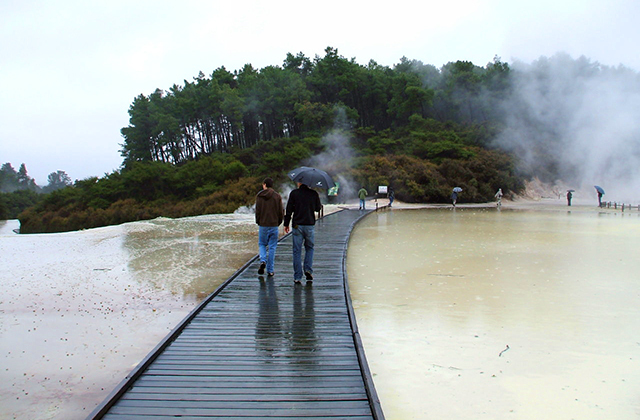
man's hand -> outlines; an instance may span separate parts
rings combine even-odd
[[[284,226],[284,233],[287,234],[289,233],[290,229],[290,227],[288,226]]]

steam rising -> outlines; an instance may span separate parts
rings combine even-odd
[[[543,57],[529,64],[516,61],[512,66],[513,93],[499,106],[506,127],[496,140],[496,145],[513,153],[520,159],[519,169],[525,177],[536,177],[548,183],[555,184],[556,189],[570,188],[576,190],[573,198],[597,201],[594,185],[602,186],[606,192],[604,200],[638,204],[640,200],[640,74],[623,66],[607,67],[583,57],[575,60],[566,54],[557,54],[550,58]],[[348,177],[354,165],[355,152],[350,147],[351,125],[343,110],[338,110],[334,127],[323,139],[328,146],[326,151],[309,159],[302,164],[328,171],[340,185],[341,200],[353,198],[360,186]],[[279,188],[285,200],[293,185],[283,185]]]
[[[561,183],[577,190],[580,196],[595,197],[594,185],[601,185],[606,190],[606,199],[612,201],[640,201],[640,76],[632,70],[622,67],[614,68],[602,66],[583,57],[573,61],[567,54],[558,54],[548,59],[543,57],[529,65],[519,62],[513,63],[514,94],[504,105],[506,129],[497,141],[500,146],[516,153],[521,159],[521,168],[526,174],[540,177],[545,181]]]
[[[324,136],[323,140],[327,145],[327,150],[320,154],[311,157],[304,165],[321,169],[329,173],[333,177],[334,181],[340,183],[339,193],[342,201],[347,200],[356,196],[356,192],[360,187],[347,175],[353,167],[354,152],[350,145],[350,131],[352,127],[346,116],[344,109],[340,108],[337,111],[333,129]]]

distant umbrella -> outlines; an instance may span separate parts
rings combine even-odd
[[[454,187],[453,190],[453,192],[458,193],[458,192],[462,192],[463,191],[462,188],[458,187]]]
[[[573,189],[568,189],[567,192],[575,192],[575,190]]]
[[[602,194],[603,196],[605,193],[605,192],[602,187],[596,185],[594,186],[598,193]]]
[[[335,186],[333,179],[326,172],[319,169],[308,167],[299,167],[289,172],[288,176],[292,181],[301,183],[313,188],[318,188],[329,189]]]

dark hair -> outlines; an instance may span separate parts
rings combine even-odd
[[[268,177],[263,180],[263,184],[268,188],[272,188],[273,186],[273,179],[269,177]]]

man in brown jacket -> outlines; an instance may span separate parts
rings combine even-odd
[[[261,263],[258,272],[260,275],[264,274],[266,268],[268,275],[273,277],[275,256],[278,240],[278,226],[283,222],[284,214],[284,210],[281,197],[273,188],[273,180],[270,178],[265,178],[262,185],[264,189],[258,193],[256,199],[256,206],[255,210],[256,222],[259,226],[259,255]]]

